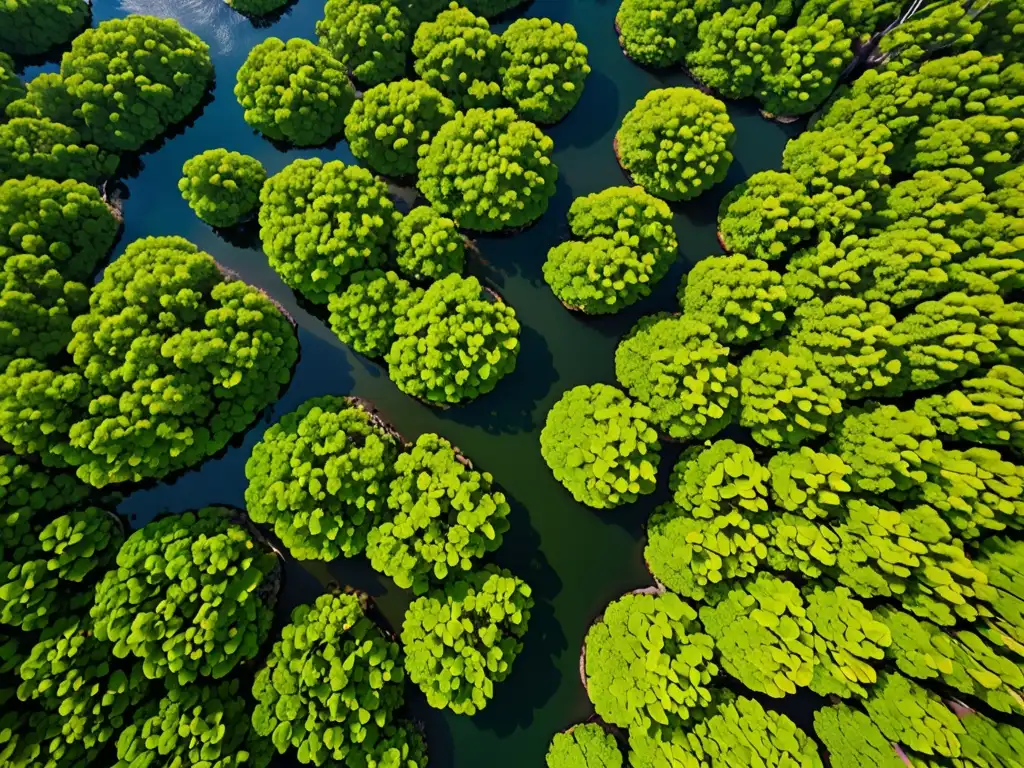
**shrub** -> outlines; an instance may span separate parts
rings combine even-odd
[[[542,216],[554,191],[558,171],[552,160],[553,142],[532,123],[518,119],[514,110],[505,108],[495,110],[473,109],[459,113],[440,128],[425,150],[420,148],[418,189],[435,209],[457,221],[461,227],[482,231],[495,231],[526,226]]]
[[[948,709],[939,697],[896,673],[883,673],[864,702],[865,711],[886,738],[924,755],[939,755],[947,757],[960,757],[961,748],[958,736],[964,733],[964,727],[952,710]]]
[[[86,608],[91,600],[93,583],[112,563],[124,537],[120,521],[107,511],[93,506],[68,510],[59,516],[37,516],[31,508],[15,510],[14,515],[21,522],[27,522],[27,528],[0,551],[0,622],[30,630],[44,628],[52,624],[57,617]]]
[[[17,75],[15,61],[7,54],[0,50],[0,114],[5,112],[9,104],[26,96],[26,86]]]
[[[412,48],[415,71],[421,79],[453,100],[458,108],[464,110],[474,107],[494,108],[501,104],[501,81],[504,69],[502,36],[492,33],[486,19],[475,15],[473,11],[454,2],[434,20],[421,24],[415,32]]]
[[[698,765],[710,768],[731,768],[748,765],[799,766],[803,768],[821,768],[822,764],[815,742],[811,739],[786,716],[765,709],[754,699],[729,696],[718,705],[715,715],[687,730],[672,730],[667,739],[630,734],[630,764],[635,768],[669,768],[673,766]]]
[[[762,3],[730,5],[725,3],[712,16],[701,21],[698,30],[699,46],[686,55],[686,63],[693,76],[705,85],[726,98],[735,99],[746,98],[754,94],[772,48],[772,34],[778,23],[775,16],[763,12]]]
[[[1022,122],[1004,115],[975,114],[963,119],[946,119],[936,124],[922,127],[914,143],[893,158],[893,166],[904,171],[937,170],[953,167],[967,169],[974,177],[989,183],[994,177],[1015,167],[1015,154]]]
[[[766,562],[773,571],[790,571],[800,574],[809,579],[829,578],[834,579],[835,568],[839,546],[839,537],[831,527],[814,522],[799,514],[787,512],[774,515],[768,520],[769,538]]]
[[[412,286],[395,272],[374,269],[358,271],[350,275],[348,286],[339,294],[332,294],[328,301],[331,327],[337,337],[358,352],[372,358],[383,358],[391,347],[394,340],[397,320],[422,297],[423,290]]]
[[[259,213],[260,235],[270,264],[288,285],[302,293],[310,301],[324,305],[351,273],[380,266],[385,262],[397,215],[386,184],[365,169],[337,161],[326,162],[313,158],[296,160],[268,179],[260,192],[261,207]]]
[[[423,768],[428,762],[427,746],[420,726],[406,721],[396,720],[384,726],[375,745],[364,757],[367,768],[387,768],[397,765],[401,768]]]
[[[755,259],[771,260],[784,256],[790,250],[811,239],[815,230],[814,213],[805,187],[789,174],[775,171],[762,171],[752,175],[745,181],[730,191],[723,199],[719,209],[718,219],[720,236],[729,250],[752,254]]]
[[[956,388],[945,393],[918,399],[914,405],[914,411],[925,418],[940,432],[954,439],[983,444],[1008,445],[1024,453],[1024,372],[1012,366],[996,365],[975,378],[962,380]]]
[[[772,35],[768,54],[760,80],[757,96],[766,112],[776,115],[797,115],[813,112],[830,96],[853,53],[849,33],[841,20],[823,14],[804,24],[799,24],[786,31],[776,30]]]
[[[75,365],[55,372],[23,360],[12,363],[0,381],[0,434],[18,452],[43,452],[46,463],[77,467],[79,477],[94,486],[160,477],[192,465],[222,449],[233,435],[249,426],[258,412],[275,399],[289,379],[297,354],[297,342],[286,318],[264,294],[239,281],[225,279],[213,259],[182,238],[167,237],[139,239],[109,266],[91,294],[90,310],[73,321],[75,335],[67,347]]]
[[[815,365],[824,374],[852,400],[865,398],[882,391],[896,380],[901,371],[901,363],[890,344],[890,332],[896,321],[887,304],[879,301],[869,303],[861,299],[839,295],[826,302],[816,299],[798,305],[795,311],[795,321],[790,325],[788,338],[790,345],[808,350]]]
[[[545,760],[546,768],[623,768],[623,757],[615,737],[598,724],[589,722],[574,726],[564,732],[555,734],[548,749]]]
[[[813,716],[815,731],[828,752],[832,768],[861,768],[865,766],[875,766],[879,768],[905,768],[906,763],[899,758],[889,739],[882,734],[865,713],[844,703],[840,703],[834,706],[824,707],[815,711]]]
[[[475,561],[500,546],[503,535],[508,529],[509,506],[503,493],[492,488],[493,478],[490,473],[477,471],[449,442],[432,432],[420,436],[410,450],[400,454],[394,466],[387,502],[390,513],[387,519],[368,532],[367,555],[373,567],[391,578],[403,589],[412,588],[416,594],[425,594],[431,581],[442,581],[450,575],[457,577],[472,569]]]
[[[747,355],[740,364],[741,402],[740,425],[751,428],[753,439],[761,445],[777,448],[793,448],[808,440],[826,434],[831,420],[842,412],[845,393],[834,385],[829,377],[821,372],[806,349],[796,348],[788,352],[771,349],[759,349]]]
[[[147,678],[167,678],[186,684],[199,676],[222,678],[241,663],[254,658],[269,632],[279,579],[279,565],[267,546],[254,537],[229,508],[209,507],[153,521],[129,536],[117,556],[117,568],[107,573],[96,589],[96,597],[91,612],[97,638],[113,643],[114,656],[121,658],[133,656],[141,660]]]
[[[395,340],[386,357],[390,377],[403,392],[430,403],[459,403],[490,392],[504,376],[514,370],[519,350],[519,323],[513,309],[480,285],[476,278],[452,274],[431,284],[417,301],[404,305],[404,314],[396,318]]]
[[[247,16],[254,17],[264,16],[275,12],[287,5],[290,0],[225,0],[230,7],[239,12]]]
[[[20,254],[7,258],[0,273],[0,368],[4,368],[15,358],[29,358],[44,361],[62,352],[72,336],[72,319],[88,309],[88,289],[80,283],[64,280],[49,257]]]
[[[673,439],[706,439],[714,436],[734,420],[739,410],[739,375],[737,367],[729,361],[730,350],[718,342],[708,326],[684,316],[642,319],[619,345],[615,355],[616,379],[633,397],[651,409],[651,419]]]
[[[183,197],[200,219],[215,227],[231,227],[251,214],[259,204],[260,191],[267,177],[264,167],[256,158],[236,152],[229,152],[224,149],[212,149],[195,156],[185,162],[178,185]]]
[[[672,222],[672,213],[666,203],[646,193],[639,187],[614,187],[574,200],[569,212],[569,223],[574,236],[583,240],[564,243],[550,249],[544,268],[545,280],[565,306],[594,314],[617,311],[650,294],[652,287],[663,278],[676,258],[678,245]]]
[[[87,137],[91,135],[80,110],[76,116],[75,111],[81,106],[69,93],[60,74],[55,72],[45,72],[38,75],[26,84],[24,96],[12,102],[6,108],[7,118],[20,118],[49,119],[75,129]]]
[[[85,0],[14,0],[6,4],[0,15],[0,49],[14,55],[27,56],[45,53],[72,40],[89,22],[91,14],[90,4]]]
[[[271,139],[288,142],[300,147],[324,144],[342,132],[345,119],[355,99],[355,93],[342,64],[327,51],[304,39],[294,38],[284,42],[274,36],[256,45],[249,53],[238,73],[234,93],[244,112],[244,120],[256,130]]]
[[[409,679],[423,690],[430,706],[440,709],[448,708],[457,714],[473,715],[486,707],[493,695],[494,685],[506,679],[522,647],[522,638],[527,630],[533,601],[529,586],[505,570],[487,569],[463,576],[444,587],[414,601],[409,607],[404,618],[401,637],[406,656]]]
[[[338,60],[359,82],[374,85],[400,77],[404,72],[410,43],[408,39],[410,32],[408,21],[399,8],[389,0],[356,1],[344,0],[328,0],[324,8],[324,18],[315,24],[319,44]]]
[[[232,680],[216,684],[198,684],[182,686],[172,683],[163,697],[135,710],[131,724],[122,731],[117,742],[117,761],[112,768],[129,768],[136,765],[146,765],[155,768],[172,768],[179,765],[207,765],[211,768],[266,768],[272,755],[271,741],[256,736],[251,726],[247,703],[240,695],[238,680]]]
[[[577,501],[597,509],[611,508],[635,501],[639,496],[654,492],[660,447],[656,431],[649,425],[650,409],[632,400],[615,387],[602,384],[578,386],[565,392],[548,413],[541,435],[541,449],[544,459],[558,481],[566,487]]]
[[[743,510],[747,515],[768,511],[768,470],[759,463],[748,446],[726,439],[705,443],[705,447],[693,446],[684,451],[673,470],[670,480],[674,503],[693,517],[711,519],[733,509]]]
[[[578,41],[575,28],[570,24],[561,24],[546,18],[525,18],[514,21],[502,35],[505,65],[502,92],[504,97],[524,119],[544,124],[553,124],[564,118],[576,105],[582,96],[585,81],[590,72],[587,47]]]
[[[67,764],[77,764],[71,755],[78,755],[86,764],[97,756],[107,742],[130,720],[133,709],[146,697],[149,687],[140,665],[111,660],[109,647],[94,635],[88,620],[61,619],[32,649],[17,671],[22,681],[18,688],[18,698],[23,702],[33,702],[49,715],[53,724],[59,723],[58,744],[50,744],[52,765],[60,765],[62,755],[68,759]]]
[[[197,36],[184,28],[175,19],[160,19],[150,16],[131,15],[126,17],[106,20],[75,38],[70,51],[63,56],[60,73],[64,88],[87,125],[85,137],[106,150],[121,152],[138,150],[147,142],[157,138],[170,126],[184,120],[199,104],[214,75],[208,46]],[[57,115],[44,115],[63,122]]]
[[[332,560],[340,556],[351,557],[365,550],[368,531],[385,517],[388,488],[400,449],[399,441],[368,411],[356,401],[330,396],[310,399],[265,432],[246,464],[246,509],[254,522],[270,525],[293,556],[302,559]]]
[[[845,194],[852,189],[879,191],[892,171],[885,162],[891,143],[882,139],[890,134],[882,127],[875,133],[864,136],[844,128],[830,126],[805,132],[786,144],[783,154],[782,168],[807,186],[812,195],[822,191],[839,190]]]
[[[684,277],[678,293],[680,306],[685,316],[710,327],[721,343],[742,345],[773,334],[783,325],[789,301],[781,276],[764,261],[735,254],[724,256],[713,256],[701,260]]]
[[[93,144],[84,142],[79,132],[68,126],[43,118],[17,118],[0,126],[0,179],[19,178],[28,175],[61,180],[72,179],[95,184],[115,174],[119,160],[117,155],[109,154]]]
[[[730,150],[735,131],[723,103],[692,88],[666,88],[652,91],[639,101],[625,117],[615,138],[617,158],[632,179],[650,193],[671,202],[692,199],[724,179],[733,156]]]
[[[418,206],[400,220],[395,230],[396,250],[396,263],[399,270],[411,280],[429,282],[444,278],[451,274],[462,274],[465,261],[465,240],[458,230],[456,222],[442,215],[430,206]]]
[[[780,452],[771,457],[767,465],[771,478],[771,500],[782,509],[789,512],[800,513],[810,519],[835,519],[842,516],[847,496],[853,489],[849,481],[852,470],[836,453],[820,452],[803,445],[798,451],[788,453]]]
[[[0,184],[0,261],[6,262],[11,256],[24,253],[41,257],[49,256],[56,268],[66,280],[86,282],[92,275],[96,267],[109,253],[117,237],[119,223],[95,187],[74,180],[56,181],[29,176],[23,179],[11,179]]]
[[[598,715],[607,722],[640,734],[682,726],[712,702],[708,684],[719,669],[713,661],[712,639],[699,631],[696,612],[676,595],[666,593],[658,595],[624,595],[608,605],[603,615],[588,631],[585,642],[585,668],[588,694]]]
[[[643,65],[658,67],[667,67],[679,63],[696,36],[697,20],[693,9],[678,0],[623,0],[616,15],[615,21],[620,46],[631,59]]]
[[[404,672],[399,644],[386,638],[380,629],[365,614],[365,598],[350,594],[320,595],[312,605],[301,605],[294,609],[279,641],[275,643],[264,667],[256,676],[252,691],[257,704],[252,715],[253,729],[258,736],[271,738],[278,752],[283,755],[290,746],[296,748],[299,762],[321,766],[336,760],[352,764],[368,758],[387,736],[387,727],[403,700]]]
[[[454,103],[435,88],[421,81],[404,79],[370,88],[354,104],[345,119],[345,135],[353,155],[377,173],[399,177],[416,174],[419,151],[455,113]]]

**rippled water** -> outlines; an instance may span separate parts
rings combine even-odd
[[[300,325],[301,362],[282,400],[226,454],[175,480],[130,494],[120,507],[139,526],[156,515],[219,503],[243,506],[245,460],[268,425],[312,396],[353,394],[370,399],[407,439],[431,430],[456,443],[480,468],[491,471],[512,504],[512,528],[493,560],[531,583],[537,602],[524,650],[488,708],[472,719],[431,710],[413,687],[409,696],[413,716],[425,723],[434,767],[441,768],[540,766],[552,734],[593,713],[578,677],[578,655],[587,626],[609,601],[626,591],[651,583],[642,561],[643,525],[657,501],[656,497],[612,512],[596,513],[574,502],[545,467],[539,451],[539,435],[546,412],[563,391],[580,383],[614,382],[613,355],[617,341],[641,315],[672,308],[679,277],[697,260],[719,251],[714,232],[718,203],[727,190],[756,171],[778,167],[785,141],[799,126],[782,127],[761,119],[751,103],[728,105],[738,133],[728,180],[696,201],[674,207],[681,246],[678,262],[653,296],[613,318],[585,319],[567,313],[543,282],[541,269],[547,250],[567,236],[566,213],[573,198],[625,182],[612,153],[612,138],[623,116],[645,92],[661,86],[690,84],[682,74],[657,75],[638,68],[620,53],[612,26],[619,0],[535,0],[522,13],[573,23],[590,51],[592,71],[580,104],[564,122],[551,129],[560,174],[557,191],[545,216],[532,229],[513,237],[480,237],[481,260],[471,270],[492,282],[515,308],[523,326],[518,367],[495,391],[468,405],[437,412],[398,392],[380,367],[350,352],[323,323],[304,310],[271,269],[258,246],[227,243],[194,216],[175,187],[184,161],[201,150],[220,146],[254,155],[274,174],[299,156],[354,161],[343,141],[332,149],[282,151],[250,131],[232,94],[236,72],[251,47],[268,36],[313,38],[324,0],[299,0],[271,28],[257,29],[218,0],[94,0],[96,21],[135,12],[176,17],[210,44],[218,77],[213,99],[191,125],[142,160],[124,186],[125,231],[116,253],[137,237],[175,234],[189,238],[247,281],[261,286],[290,311]],[[386,619],[397,628],[409,598],[360,558],[326,564],[289,561],[282,600],[286,608],[315,599],[330,581],[353,585],[372,594]],[[663,497],[677,448],[665,447],[658,496]],[[291,759],[277,759],[276,766],[295,765]],[[289,611],[278,610],[279,626]],[[395,190],[409,201],[410,190]]]

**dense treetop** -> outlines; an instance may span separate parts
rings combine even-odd
[[[184,164],[178,185],[183,197],[200,218],[213,226],[230,227],[251,214],[259,203],[259,194],[266,177],[266,172],[261,163],[252,157],[223,149],[211,149],[191,158]]]
[[[404,73],[410,33],[408,20],[397,5],[388,0],[375,0],[371,2],[348,0],[327,0],[324,9],[324,18],[316,23],[316,32],[320,45],[328,51],[361,83],[374,85],[397,78]]]
[[[90,3],[86,0],[10,0],[0,11],[0,50],[12,55],[33,55],[45,53],[72,40],[88,23],[91,13]]]

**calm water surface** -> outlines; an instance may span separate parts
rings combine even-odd
[[[250,49],[267,36],[312,38],[325,0],[300,0],[272,27],[258,30],[218,0],[95,0],[96,21],[140,11],[176,17],[210,44],[218,77],[213,99],[193,124],[142,161],[126,181],[125,231],[114,255],[137,237],[181,234],[248,281],[263,288],[291,312],[300,326],[301,362],[283,398],[227,453],[170,483],[136,491],[120,507],[137,527],[162,512],[177,512],[212,504],[244,505],[244,462],[267,427],[312,396],[354,394],[371,400],[408,440],[430,430],[445,436],[494,477],[512,503],[512,528],[493,560],[531,583],[537,602],[523,652],[487,710],[472,718],[433,711],[414,687],[408,689],[412,715],[425,723],[433,767],[456,768],[541,766],[551,734],[593,714],[578,677],[578,655],[587,627],[609,601],[627,591],[651,583],[642,560],[643,526],[654,505],[667,494],[667,476],[679,449],[668,446],[662,456],[659,495],[611,512],[597,513],[577,503],[552,477],[540,455],[539,436],[547,410],[565,390],[581,383],[614,382],[613,354],[617,341],[641,315],[672,308],[679,277],[699,259],[718,252],[714,221],[719,201],[730,188],[754,172],[778,167],[785,141],[798,130],[763,121],[751,104],[728,105],[738,132],[728,180],[695,202],[676,206],[675,224],[681,245],[678,262],[653,296],[613,318],[585,319],[567,313],[543,282],[541,269],[548,249],[567,237],[566,213],[573,198],[624,183],[612,151],[612,138],[625,113],[651,88],[691,84],[682,74],[655,75],[632,64],[619,51],[612,25],[619,0],[535,0],[522,13],[572,23],[589,49],[592,68],[581,103],[564,122],[550,129],[560,174],[557,191],[545,216],[531,229],[514,237],[481,237],[478,242],[484,262],[471,269],[492,282],[515,309],[523,327],[518,367],[492,392],[472,404],[436,412],[399,392],[379,366],[353,353],[333,336],[327,325],[303,309],[271,269],[259,247],[227,243],[193,215],[175,187],[184,161],[203,150],[221,146],[258,157],[272,174],[300,156],[354,161],[344,141],[330,149],[281,151],[246,126],[233,93],[236,72]],[[397,629],[410,598],[359,558],[325,564],[289,561],[282,600],[286,608],[315,599],[332,580],[372,594],[386,619]],[[278,758],[274,766],[297,765],[291,758]],[[285,622],[289,610],[278,610],[278,626]]]

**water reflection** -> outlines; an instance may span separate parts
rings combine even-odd
[[[120,0],[120,9],[126,13],[146,14],[163,18],[174,18],[187,28],[201,37],[210,45],[212,53],[223,55],[231,52],[234,44],[233,32],[241,25],[248,25],[247,19],[228,6],[224,0]]]

